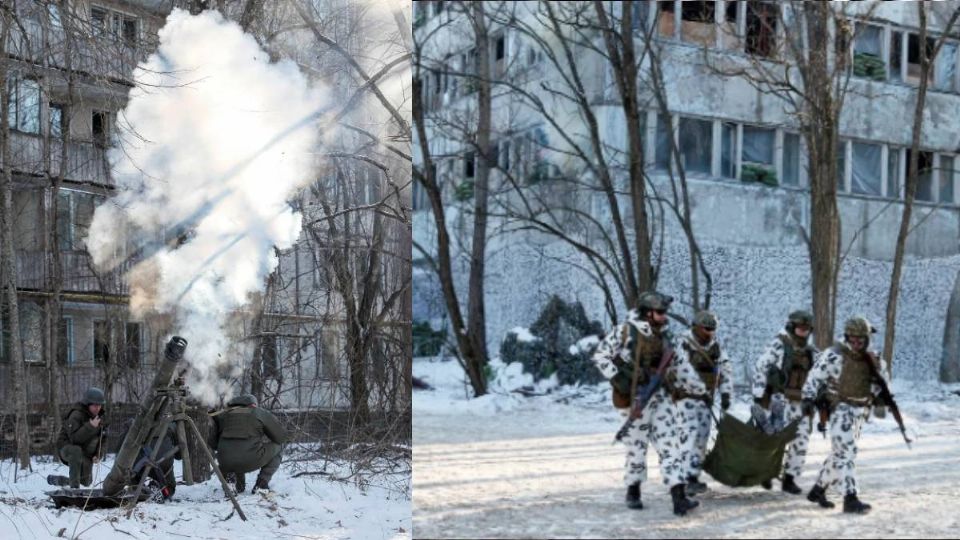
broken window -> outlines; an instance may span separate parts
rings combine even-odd
[[[900,148],[888,148],[887,173],[887,189],[886,196],[892,198],[900,198],[900,182],[902,171],[900,156]]]
[[[271,378],[280,379],[281,377],[278,336],[268,334],[261,337],[261,372],[264,379]]]
[[[93,141],[100,146],[106,146],[109,142],[109,121],[110,113],[103,111],[93,111],[91,119],[92,133]]]
[[[14,76],[7,79],[7,90],[9,98],[8,113],[8,124],[11,129],[27,133],[39,134],[40,124],[40,89],[37,81]]]
[[[768,2],[750,1],[746,5],[746,36],[745,51],[749,54],[766,57],[774,57],[776,49],[777,6]]]
[[[935,194],[933,183],[933,152],[920,151],[918,157],[918,181],[916,195],[916,200],[920,201],[933,202]],[[908,148],[906,151],[906,162],[909,167],[912,151]]]
[[[125,359],[128,366],[132,368],[136,368],[140,367],[142,355],[142,328],[140,323],[132,322],[128,322],[125,326],[125,340],[124,347]]]
[[[784,133],[783,161],[782,165],[783,185],[798,186],[800,185],[799,175],[800,169],[800,138],[798,134],[788,133]]]
[[[108,24],[109,14],[107,10],[93,6],[91,8],[91,23],[93,26],[96,34],[102,36],[106,35],[109,27]]]
[[[881,43],[883,31],[881,27],[867,24],[857,24],[856,36],[854,42],[853,75],[858,77],[876,80],[886,80],[886,69],[882,56]]]
[[[679,151],[686,172],[691,172],[707,174],[711,174],[712,138],[712,122],[688,118],[679,118]]]
[[[466,154],[464,158],[464,178],[474,178],[475,174],[475,153],[471,151]]]
[[[946,204],[950,204],[954,203],[954,179],[955,173],[954,166],[955,158],[952,156],[945,156],[941,155],[940,163],[939,186],[939,197],[938,202]]]
[[[902,82],[903,76],[902,77],[903,37],[902,32],[891,32],[889,59],[890,71],[890,81]]]
[[[500,34],[494,37],[493,66],[493,76],[498,77],[505,74],[507,65],[506,54],[506,38],[504,34]]]
[[[100,366],[106,365],[111,360],[110,349],[110,329],[107,321],[101,320],[94,320],[94,364]]]
[[[735,1],[728,1],[723,5],[725,6],[720,25],[720,33],[721,47],[727,49],[740,49],[741,45],[738,30],[738,6],[742,3]]]
[[[674,37],[676,25],[675,16],[675,3],[672,1],[660,1],[656,2],[658,10],[657,25],[659,35],[666,37]]]
[[[711,47],[715,46],[715,11],[716,1],[682,1],[681,6],[681,40]]]
[[[92,194],[69,190],[62,190],[58,192],[57,205],[57,231],[59,244],[62,251],[79,250],[83,248],[81,242],[86,236],[92,221],[95,207],[103,198]]]
[[[497,166],[504,171],[509,171],[511,164],[511,157],[510,155],[511,149],[509,140],[505,140],[500,143],[497,152]]]
[[[721,168],[720,175],[725,178],[736,179],[736,174],[737,153],[736,148],[737,128],[735,123],[723,123],[721,126]]]
[[[920,59],[921,53],[919,36],[913,33],[909,33],[907,41],[907,67],[906,82],[912,84],[919,85],[921,72]],[[933,38],[928,37],[926,41],[926,55],[929,60],[933,61],[933,54],[935,42]],[[928,82],[932,78],[934,70],[930,70],[928,77]]]
[[[945,42],[938,53],[934,66],[935,73],[934,78],[934,88],[944,91],[955,91],[957,52],[957,44],[953,42]]]
[[[881,196],[881,192],[882,156],[881,157],[882,147],[878,144],[870,144],[855,142],[852,145],[852,166],[851,189],[852,193]]]
[[[655,151],[655,168],[659,170],[667,170],[671,169],[672,135],[672,130],[669,116],[659,114],[656,128]]]

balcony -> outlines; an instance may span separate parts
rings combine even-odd
[[[116,295],[129,295],[129,288],[124,278],[127,273],[139,260],[127,261],[112,271],[98,275],[94,268],[90,255],[84,251],[65,251],[60,253],[63,282],[62,290],[66,292]],[[51,277],[48,272],[52,262],[52,254],[39,251],[18,250],[15,257],[16,263],[17,287],[23,289],[46,291],[50,289]]]
[[[49,152],[44,153],[44,141],[40,136],[10,130],[10,161],[15,171],[25,174],[45,175],[47,156],[49,154],[50,174],[56,177],[60,172],[60,157],[63,141],[51,138]],[[67,141],[67,157],[64,178],[79,182],[89,182],[102,185],[113,186],[109,173],[105,149],[90,142]]]
[[[104,79],[132,84],[132,73],[138,62],[146,57],[146,52],[138,50],[135,45],[111,36],[102,36],[80,35],[72,43],[73,48],[70,55],[71,70],[85,73],[97,79]],[[11,25],[5,46],[5,51],[7,55],[29,62],[61,69],[67,69],[67,46],[62,28],[54,27],[46,27],[38,21],[21,17],[22,29],[17,25]]]

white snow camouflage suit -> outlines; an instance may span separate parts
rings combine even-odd
[[[803,388],[803,399],[815,399],[822,387],[826,387],[832,402],[836,402],[829,419],[828,428],[832,450],[821,467],[816,484],[825,490],[835,486],[844,494],[857,494],[857,485],[855,475],[855,461],[857,453],[857,442],[864,422],[870,414],[873,401],[880,392],[880,386],[873,381],[869,381],[869,397],[862,400],[837,400],[837,389],[845,370],[850,369],[852,374],[857,367],[848,363],[852,361],[845,358],[844,353],[851,351],[846,344],[839,343],[820,353],[814,366]],[[887,376],[879,365],[875,364],[879,375],[887,380]],[[862,365],[859,373],[864,373]]]
[[[692,434],[689,443],[689,453],[687,465],[687,475],[696,477],[700,475],[713,422],[710,408],[704,400],[693,397],[685,397],[677,401],[682,434]],[[705,345],[700,345],[692,331],[688,331],[681,338],[677,354],[683,357],[680,363],[689,365],[698,373],[697,377],[705,382],[699,374],[712,367],[712,373],[719,376],[718,384],[714,383],[720,395],[725,394],[733,395],[732,364],[715,338]],[[714,367],[710,365],[710,355],[703,356],[699,351],[710,353],[715,345],[719,356]],[[719,403],[718,394],[713,393],[713,403]]]
[[[783,339],[792,339],[791,335],[785,331],[781,331],[778,337],[773,339],[756,362],[753,373],[752,395],[756,398],[761,398],[764,394],[767,383],[767,373],[773,366],[783,370],[785,350]],[[812,421],[801,421],[798,426],[797,433],[795,437],[789,444],[784,455],[784,473],[797,478],[801,475],[808,449],[812,425]],[[771,395],[771,405],[775,402],[781,403],[784,408],[784,423],[787,424],[802,416],[802,401],[789,399],[781,392],[777,392]]]
[[[686,467],[692,433],[683,433],[678,422],[678,411],[664,384],[658,388],[638,418],[633,421],[622,441],[626,447],[626,456],[624,482],[627,487],[637,482],[644,482],[647,478],[646,454],[648,444],[652,442],[659,456],[661,473],[664,483],[669,486],[685,484]],[[634,345],[629,327],[634,327],[639,335],[651,337],[655,334],[652,328],[646,321],[641,320],[637,310],[630,310],[626,322],[614,328],[600,344],[592,359],[608,381],[618,373],[617,363],[633,363]],[[692,394],[705,394],[707,390],[691,365],[677,355],[664,375],[664,381],[672,380],[674,385]],[[628,409],[620,409],[625,421],[629,413]]]

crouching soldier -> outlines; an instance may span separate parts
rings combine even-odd
[[[88,486],[92,484],[92,465],[100,460],[101,454],[102,430],[101,422],[104,412],[103,407],[105,400],[103,391],[92,386],[86,391],[83,399],[72,406],[64,418],[57,444],[59,459],[70,468],[68,481],[70,488],[77,488],[81,485]],[[63,477],[49,477],[48,482],[58,484],[64,482],[56,480]]]
[[[693,368],[705,387],[706,395],[691,395],[678,389],[673,390],[680,416],[681,433],[690,437],[690,448],[687,465],[687,493],[692,494],[701,493],[706,490],[706,484],[698,480],[700,474],[712,425],[711,407],[714,402],[716,390],[720,390],[721,408],[725,411],[729,408],[733,386],[731,364],[728,357],[723,353],[715,337],[717,326],[717,318],[711,311],[701,311],[695,315],[691,329],[681,338],[678,353],[684,363],[689,363]]]
[[[855,475],[855,462],[857,451],[857,442],[864,422],[868,416],[875,399],[882,390],[876,380],[884,380],[877,355],[868,350],[870,334],[877,332],[864,317],[855,317],[846,321],[844,327],[844,342],[837,343],[820,354],[802,392],[804,409],[812,414],[819,394],[824,391],[831,408],[828,425],[832,450],[821,468],[816,484],[810,491],[807,498],[825,508],[833,508],[835,504],[826,499],[826,489],[836,485],[845,494],[843,512],[865,514],[872,508],[859,500]]]
[[[752,389],[755,403],[766,409],[784,409],[783,423],[787,424],[804,415],[802,404],[802,390],[814,363],[817,351],[809,342],[812,327],[813,316],[808,312],[800,310],[790,313],[784,329],[771,342],[755,364]],[[796,495],[801,494],[802,490],[795,482],[802,472],[808,448],[813,420],[799,423],[795,438],[789,443],[784,459],[782,491]],[[772,482],[768,480],[761,483],[765,489],[772,489]]]
[[[286,442],[287,434],[274,415],[258,407],[254,395],[247,394],[234,398],[226,404],[228,408],[211,414],[214,420],[212,448],[216,448],[219,467],[224,474],[236,474],[235,487],[238,494],[245,490],[245,473],[260,469],[252,493],[261,490],[269,490],[269,482],[281,463],[281,445]]]
[[[646,292],[640,296],[637,308],[629,311],[626,322],[614,328],[601,343],[593,357],[593,361],[613,386],[614,404],[627,420],[638,388],[646,386],[654,376],[664,359],[674,357],[662,380],[672,379],[690,393],[702,395],[707,391],[689,364],[682,364],[673,354],[672,336],[667,329],[667,311],[673,298],[654,292]],[[626,506],[632,509],[642,509],[640,486],[647,477],[646,457],[648,443],[652,442],[659,454],[661,475],[665,484],[669,486],[675,515],[683,515],[700,504],[687,498],[685,476],[688,446],[681,438],[676,407],[665,384],[661,384],[653,393],[639,417],[624,426],[622,441],[627,445],[624,481],[627,487]]]

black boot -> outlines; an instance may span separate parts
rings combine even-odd
[[[849,493],[844,496],[843,512],[847,513],[866,514],[871,510],[871,506],[859,500],[855,493]]]
[[[235,488],[237,494],[243,493],[245,490],[245,473],[236,473]]]
[[[631,509],[635,509],[639,510],[643,508],[643,505],[641,501],[640,490],[640,482],[636,482],[628,487],[625,499],[626,506]]]
[[[802,493],[802,489],[796,484],[792,475],[788,474],[784,474],[782,485],[782,491],[795,495],[798,495]]]
[[[700,479],[696,476],[691,475],[687,477],[687,481],[686,492],[691,496],[703,493],[707,490],[707,485],[699,480]]]
[[[835,504],[827,499],[825,493],[825,489],[818,485],[814,485],[806,497],[809,501],[818,503],[821,508],[834,508]]]
[[[70,485],[70,480],[68,477],[60,475],[47,475],[47,484],[54,486],[65,487]]]
[[[256,493],[259,491],[263,491],[268,493],[270,492],[270,488],[267,481],[263,480],[259,475],[251,492],[252,493]]]
[[[699,506],[699,502],[687,498],[685,492],[685,484],[678,484],[674,486],[670,490],[673,502],[673,510],[675,515],[682,516],[686,515],[688,511],[693,509]]]
[[[761,482],[761,486],[766,490],[771,490],[772,488],[772,480],[767,479],[769,480],[766,480]]]

